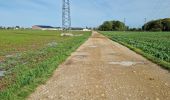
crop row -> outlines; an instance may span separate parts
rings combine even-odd
[[[148,32],[139,32],[141,33],[135,32],[100,32],[103,34],[107,36],[111,39],[115,41],[119,42],[132,46],[134,48],[140,49],[141,50],[147,55],[152,56],[152,57],[160,60],[160,62],[162,61],[170,64],[170,33],[166,32]],[[170,67],[169,65],[168,67]]]

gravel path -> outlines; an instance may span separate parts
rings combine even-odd
[[[152,63],[141,56],[137,54],[125,47],[117,43],[110,40],[97,32],[93,32],[92,36],[75,52],[62,64],[59,67],[54,73],[54,75],[50,78],[46,84],[39,86],[33,94],[28,97],[28,100],[170,100],[170,73],[167,71],[161,68],[157,65]]]

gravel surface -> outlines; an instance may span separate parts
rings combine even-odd
[[[35,92],[28,97],[28,100],[170,100],[170,73],[166,70],[163,69],[159,66],[149,61],[125,47],[117,43],[110,40],[97,32],[93,32],[92,36],[75,52],[62,64],[59,67],[54,73],[54,75],[49,79],[47,83],[38,87]]]

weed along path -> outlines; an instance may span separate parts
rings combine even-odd
[[[93,32],[92,36],[75,52],[62,64],[59,67],[54,73],[54,75],[49,79],[47,83],[38,87],[35,92],[28,97],[28,100],[170,100],[170,73],[166,70],[163,69],[159,66],[149,61],[125,47],[117,43],[110,40],[97,32]]]

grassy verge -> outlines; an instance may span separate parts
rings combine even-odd
[[[161,66],[161,67],[170,71],[170,63],[164,60],[154,56],[150,53],[142,50],[141,48],[136,46],[137,45],[132,45],[127,41],[123,40],[126,35],[122,36],[117,34],[118,35],[111,35],[115,33],[110,32],[99,32],[102,34],[106,36],[110,39],[116,42],[125,46],[139,54],[151,61]],[[140,44],[142,45],[146,47],[148,46],[145,44]],[[125,34],[130,35],[130,34],[124,32],[123,34]],[[133,37],[128,37],[127,35],[126,40],[127,38],[129,39]],[[138,33],[134,33],[132,34],[136,34]],[[140,40],[141,39],[137,40],[140,41]],[[109,33],[111,34],[106,34]],[[123,39],[120,39],[121,38]],[[135,39],[134,40],[135,42]]]
[[[4,66],[7,71],[7,73],[4,78],[1,79],[0,84],[1,85],[0,98],[2,100],[21,100],[25,99],[28,95],[34,91],[37,86],[46,82],[49,77],[51,77],[52,74],[59,64],[60,64],[74,51],[90,36],[90,32],[87,32],[81,36],[73,37],[61,37],[63,38],[62,41],[57,42],[57,45],[50,45],[41,49],[32,51],[25,52],[19,55],[21,56],[17,57],[13,57],[8,59]]]

